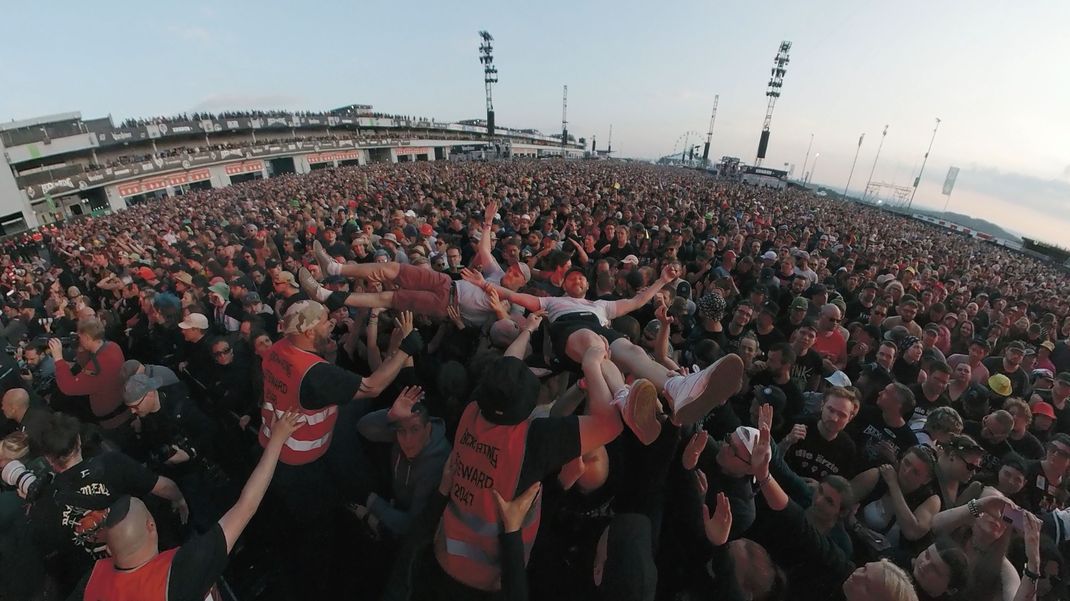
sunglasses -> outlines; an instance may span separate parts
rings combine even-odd
[[[212,352],[213,357],[218,357],[226,355],[232,352],[232,350],[230,347],[217,351]]]

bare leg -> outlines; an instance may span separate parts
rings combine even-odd
[[[357,308],[379,308],[388,309],[393,307],[394,292],[380,292],[376,293],[352,293],[347,295],[344,302],[346,306]]]
[[[677,374],[661,365],[649,357],[645,351],[625,338],[621,338],[611,343],[611,357],[614,364],[624,372],[639,378],[647,379],[656,386],[658,390],[662,390],[669,378]]]
[[[399,275],[400,264],[393,262],[375,263],[351,264],[339,265],[339,275],[352,278],[359,278],[370,279],[382,282],[393,282]]]

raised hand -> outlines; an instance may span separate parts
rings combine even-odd
[[[683,452],[682,459],[683,467],[687,470],[692,470],[696,468],[698,460],[708,443],[709,437],[705,431],[700,429],[690,439]]]
[[[679,277],[680,271],[679,266],[675,263],[671,263],[663,267],[660,278],[663,283],[669,283]]]
[[[490,227],[498,211],[498,205],[496,201],[492,200],[487,204],[485,211],[483,223],[484,227]]]
[[[505,501],[496,489],[492,491],[498,508],[499,517],[502,523],[503,531],[508,533],[520,531],[525,518],[529,512],[541,489],[541,482],[537,481],[521,494],[511,501]]]
[[[405,419],[411,416],[413,406],[424,397],[424,390],[419,386],[413,386],[409,387],[405,387],[394,401],[388,413],[388,419],[395,421]]]
[[[752,475],[760,481],[764,480],[769,474],[769,464],[771,460],[771,436],[770,431],[773,415],[773,407],[769,404],[762,404],[759,409],[758,425],[759,437],[751,453],[751,465]]]
[[[400,337],[403,339],[414,330],[413,321],[413,315],[411,311],[403,311],[395,320],[395,326],[400,329]]]
[[[719,546],[725,544],[728,539],[732,524],[732,516],[731,507],[727,496],[723,493],[718,493],[716,501],[716,509],[711,517],[709,507],[703,502],[703,518],[705,533],[708,540],[712,545]]]
[[[807,427],[802,424],[795,424],[792,428],[786,436],[785,435],[784,443],[788,445],[792,445],[806,438],[807,432]]]
[[[451,304],[447,306],[447,314],[449,318],[458,329],[464,329],[465,326],[460,314],[459,308],[456,304]]]
[[[667,327],[675,320],[668,312],[668,306],[659,298],[655,312],[656,319],[661,323],[662,327]]]
[[[538,311],[529,315],[526,320],[525,329],[532,333],[539,328],[543,319],[546,315],[546,311]]]
[[[483,276],[479,271],[468,268],[462,268],[461,275],[463,279],[482,288],[485,283],[485,280]]]

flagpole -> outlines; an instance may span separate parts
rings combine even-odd
[[[847,196],[850,183],[853,176],[853,172],[855,168],[862,143],[865,135],[863,132],[860,136],[856,150],[856,152],[849,175],[843,196],[844,203],[847,201]]]

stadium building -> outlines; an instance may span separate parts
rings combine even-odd
[[[84,119],[79,111],[0,124],[0,149],[8,169],[0,169],[0,235],[11,234],[80,215],[109,213],[146,200],[182,195],[190,190],[222,187],[239,182],[344,165],[363,165],[367,163],[561,156],[576,158],[584,156],[583,144],[561,144],[561,139],[533,131],[496,127],[493,138],[487,136],[486,125],[447,122],[375,113],[370,105],[352,105],[325,112],[244,112],[194,115],[160,119],[129,120],[117,125],[110,118]]]

